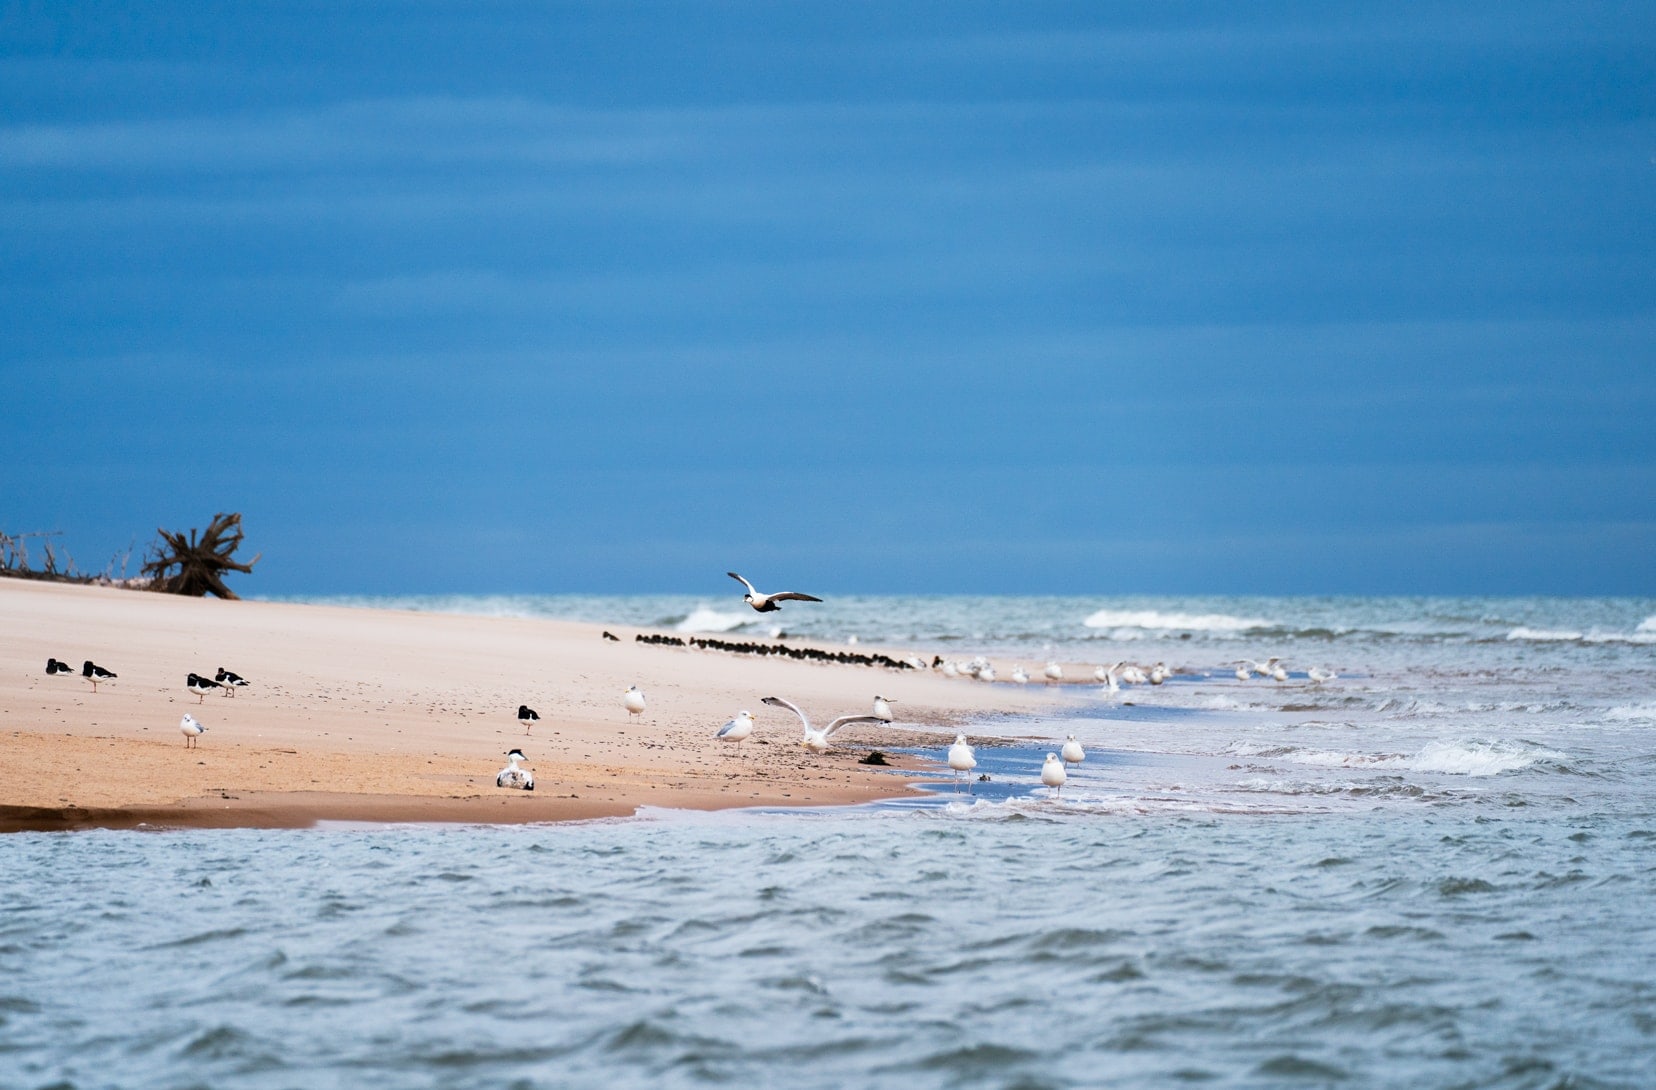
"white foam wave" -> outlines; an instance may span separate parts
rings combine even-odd
[[[751,618],[742,614],[722,612],[705,607],[699,607],[674,626],[676,631],[695,633],[721,633],[731,631],[749,622]]]
[[[1505,639],[1510,641],[1523,640],[1545,642],[1578,641],[1584,639],[1584,633],[1572,630],[1537,629],[1521,626],[1510,631]]]
[[[1275,627],[1274,622],[1265,619],[1237,617],[1223,614],[1199,614],[1171,613],[1154,610],[1119,610],[1101,609],[1086,617],[1082,623],[1087,628],[1132,629],[1166,631],[1199,631],[1221,633],[1243,632],[1250,629]]]
[[[1641,622],[1636,628],[1636,632],[1656,634],[1656,615],[1652,615]]]
[[[1609,708],[1603,715],[1606,720],[1621,722],[1634,721],[1656,721],[1656,703],[1645,703],[1636,705],[1626,705]]]
[[[1307,749],[1289,746],[1270,747],[1247,744],[1234,745],[1227,751],[1238,756],[1255,757],[1323,768],[1366,768],[1485,777],[1526,768],[1542,760],[1564,758],[1564,754],[1518,741],[1431,741],[1416,754],[1373,754]]]

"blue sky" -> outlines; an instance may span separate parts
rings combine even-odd
[[[1641,4],[1396,5],[1285,4],[502,4],[233,4],[211,13],[116,4],[0,4],[0,529],[58,530],[82,567],[96,570],[130,542],[239,509],[260,564],[244,593],[728,591],[723,571],[830,592],[1656,593],[1656,13]]]

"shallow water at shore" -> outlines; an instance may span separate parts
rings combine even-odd
[[[330,829],[290,832],[23,834],[0,843],[9,882],[0,902],[0,1066],[6,1086],[349,1086],[760,1085],[1083,1086],[1088,1085],[1645,1086],[1655,1074],[1654,900],[1656,816],[1412,807],[1339,815],[1100,815],[1055,801],[799,815],[736,813],[551,827]]]

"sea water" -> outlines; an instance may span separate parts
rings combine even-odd
[[[862,599],[785,612],[799,638],[893,644],[1039,672],[1046,660],[1164,662],[1178,672],[1163,686],[1066,686],[1052,715],[979,722],[981,783],[933,775],[924,799],[833,811],[648,812],[629,820],[540,827],[329,827],[300,831],[91,832],[0,837],[0,1087],[1110,1086],[1647,1087],[1656,1085],[1656,603],[1649,600],[1137,599]],[[726,624],[700,599],[539,599],[374,602],[567,617],[669,630]],[[1040,760],[1073,732],[1089,751],[1060,793],[1038,786]],[[1289,681],[1234,677],[1236,659],[1286,658]],[[721,631],[763,631],[738,613]],[[1312,665],[1340,676],[1313,684]]]

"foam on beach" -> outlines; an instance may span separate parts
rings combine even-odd
[[[728,632],[751,622],[754,616],[718,611],[704,606],[697,608],[673,626],[675,631],[693,633],[719,633]]]
[[[1293,746],[1261,746],[1243,743],[1233,745],[1226,751],[1235,756],[1256,758],[1322,768],[1362,768],[1484,777],[1522,770],[1542,761],[1563,759],[1565,755],[1545,747],[1509,740],[1454,740],[1430,742],[1414,754],[1390,753],[1379,754],[1317,749]]]

